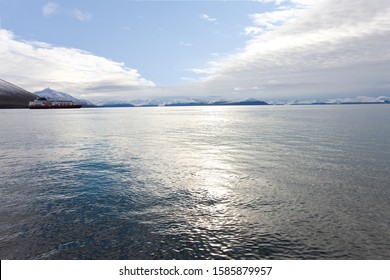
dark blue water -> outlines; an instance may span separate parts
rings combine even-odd
[[[0,110],[0,259],[390,259],[390,106],[384,105],[344,106],[298,106],[127,108],[64,110]]]

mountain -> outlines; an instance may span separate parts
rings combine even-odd
[[[1,79],[0,80],[0,108],[28,108],[28,103],[36,98],[37,98],[37,96],[19,87]]]
[[[246,99],[248,100],[238,101],[228,101],[224,100],[216,101],[198,101],[170,103],[164,105],[166,106],[232,106],[236,105],[241,106],[265,105],[269,105],[268,103],[254,99]]]
[[[276,102],[272,102],[272,104],[277,105],[282,105],[286,104],[291,105],[338,105],[361,104],[389,104],[390,102],[390,97],[384,96],[375,97],[363,96],[356,96],[358,97],[338,98],[318,100],[295,100],[283,102],[283,101],[279,102],[275,101]]]
[[[160,97],[162,98],[148,99],[122,100],[100,100],[95,103],[97,107],[158,107],[191,106],[229,106],[236,105],[240,106],[261,105],[269,105],[268,103],[251,98],[243,100],[231,100],[217,99],[214,97],[197,98],[193,97]]]
[[[99,105],[99,107],[136,107],[132,104],[124,101],[122,102],[118,101],[120,102],[111,101],[113,102],[109,102],[102,104],[104,105]]]
[[[79,99],[76,98],[67,93],[56,91],[52,89],[48,88],[45,89],[41,91],[35,92],[36,96],[43,97],[49,100],[66,101],[72,101],[79,104],[82,104],[83,107],[95,107],[95,105],[91,102],[87,100]]]

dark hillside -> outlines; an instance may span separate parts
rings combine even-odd
[[[29,101],[30,101],[34,100],[37,96],[19,87],[1,79],[0,80],[0,108],[27,108],[28,106]]]

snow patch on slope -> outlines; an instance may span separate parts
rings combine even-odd
[[[93,103],[87,100],[79,99],[76,98],[67,93],[56,91],[50,88],[47,88],[41,91],[39,91],[34,93],[40,97],[43,97],[49,100],[66,101],[72,101],[76,103],[82,104],[84,106],[95,106]]]

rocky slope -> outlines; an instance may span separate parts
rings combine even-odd
[[[30,101],[34,100],[37,96],[19,87],[1,79],[0,80],[0,108],[27,108],[28,106],[29,101]]]

